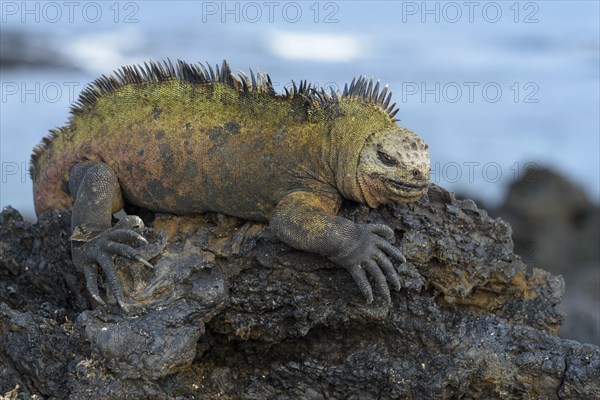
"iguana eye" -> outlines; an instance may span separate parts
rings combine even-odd
[[[392,158],[383,152],[381,151],[377,151],[377,154],[380,161],[385,165],[390,167],[394,167],[398,165],[397,161]]]

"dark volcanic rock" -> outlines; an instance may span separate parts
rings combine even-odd
[[[124,263],[119,272],[132,313],[123,315],[113,304],[91,310],[82,285],[83,277],[68,259],[68,213],[50,212],[33,225],[23,222],[15,209],[4,209],[1,219],[2,245],[0,263],[0,394],[15,397],[22,394],[78,398],[226,398],[237,399],[416,398],[600,398],[600,348],[554,337],[564,319],[560,307],[564,281],[540,269],[529,271],[513,250],[510,227],[500,219],[494,220],[468,200],[459,200],[435,185],[421,202],[405,206],[389,206],[374,210],[348,203],[341,212],[355,222],[385,222],[396,231],[396,243],[410,262],[399,266],[405,288],[392,294],[392,304],[386,304],[378,295],[372,305],[366,305],[349,274],[318,256],[296,251],[278,241],[264,225],[213,214],[191,217],[155,216],[146,258],[166,248],[153,260],[155,271]],[[162,230],[168,234],[169,242],[164,244]]]
[[[54,68],[72,70],[77,69],[64,55],[57,43],[62,43],[60,39],[53,36],[52,31],[41,34],[33,34],[25,30],[12,30],[3,26],[2,33],[0,36],[0,69],[35,68]]]
[[[531,266],[543,268],[554,274],[562,275],[566,284],[566,294],[564,300],[567,317],[560,333],[563,337],[600,345],[600,273],[600,207],[589,200],[582,189],[559,174],[547,168],[529,168],[520,180],[511,185],[504,202],[496,213],[511,224],[514,232],[515,252],[521,255],[525,263]]]

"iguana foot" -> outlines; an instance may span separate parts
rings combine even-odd
[[[393,285],[396,290],[400,290],[401,286],[400,276],[389,258],[393,258],[405,264],[406,260],[401,251],[389,242],[394,241],[394,233],[392,229],[382,224],[356,225],[357,231],[353,240],[353,247],[330,259],[343,266],[351,275],[369,304],[373,301],[373,291],[367,275],[368,273],[379,291],[389,304],[391,300],[389,284]]]
[[[132,245],[147,244],[147,240],[139,233],[133,230],[144,226],[143,222],[138,216],[126,216],[109,229],[99,233],[92,228],[85,225],[79,226],[74,229],[71,239],[74,243],[73,254],[73,261],[83,268],[86,284],[86,288],[91,297],[103,306],[105,303],[100,296],[98,285],[98,265],[102,268],[109,288],[121,309],[127,312],[128,308],[125,303],[121,284],[118,279],[114,261],[114,256],[122,256],[142,263],[152,269],[152,264],[142,258],[136,249]]]

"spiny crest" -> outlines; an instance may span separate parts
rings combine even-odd
[[[225,59],[221,66],[217,65],[213,68],[209,63],[189,64],[179,59],[175,66],[169,59],[161,63],[152,61],[146,62],[142,65],[132,65],[122,67],[109,76],[103,75],[95,80],[84,89],[77,100],[71,108],[73,115],[80,115],[90,108],[102,96],[129,84],[137,84],[149,82],[162,82],[172,80],[195,84],[221,83],[233,88],[242,92],[261,92],[274,97],[278,96],[274,89],[270,76],[259,71],[256,74],[250,69],[250,77],[244,72],[239,69],[237,77],[232,71]],[[315,103],[325,106],[335,105],[343,98],[357,98],[369,103],[381,105],[395,122],[394,117],[399,110],[394,103],[389,105],[392,93],[388,91],[388,85],[379,91],[380,83],[362,76],[353,79],[350,85],[346,84],[342,93],[331,88],[329,94],[322,88],[315,87],[305,79],[296,84],[293,80],[290,88],[284,88],[282,99],[303,98],[310,107]]]
[[[250,77],[240,70],[238,76],[234,75],[225,59],[221,66],[217,65],[213,68],[209,63],[189,64],[179,59],[175,66],[169,59],[161,63],[152,61],[146,62],[142,65],[132,65],[122,67],[109,76],[103,75],[91,83],[83,90],[78,99],[71,108],[71,112],[75,115],[80,115],[90,108],[101,96],[112,92],[128,84],[138,84],[150,82],[163,82],[173,80],[195,84],[222,83],[243,92],[262,92],[274,96],[276,95],[271,79],[268,74],[264,74],[259,71],[255,74],[250,69]]]
[[[283,97],[287,99],[291,99],[298,96],[304,98],[310,102],[310,97],[313,93],[315,89],[309,81],[305,80],[301,80],[298,85],[292,79],[292,85],[289,89],[285,86],[284,89],[285,94]]]
[[[30,160],[29,173],[33,180],[35,181],[38,162],[41,156],[52,144],[53,140],[57,137],[66,134],[67,127],[60,127],[62,128],[53,129],[49,130],[49,135],[42,138],[42,142],[34,147]]]
[[[393,118],[399,112],[399,108],[397,107],[395,101],[393,104],[389,105],[392,95],[391,91],[388,92],[388,85],[386,84],[382,90],[379,90],[380,82],[378,81],[374,84],[373,79],[368,79],[364,76],[357,78],[359,79],[354,78],[349,86],[346,84],[342,93],[342,97],[353,98],[359,98],[364,100],[367,102],[375,103],[381,105],[389,114]]]
[[[398,121],[394,117],[400,111],[395,102],[390,105],[392,94],[388,89],[386,84],[380,92],[380,81],[375,82],[363,76],[353,79],[349,85],[346,83],[342,92],[336,91],[330,87],[330,93],[327,93],[325,89],[312,87],[304,81],[304,85],[301,84],[299,88],[293,83],[292,90],[288,93],[287,88],[285,91],[287,97],[297,94],[303,96],[310,105],[316,102],[325,107],[337,104],[342,99],[346,98],[359,99],[368,103],[380,105],[389,115],[393,121]]]

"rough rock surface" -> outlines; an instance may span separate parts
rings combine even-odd
[[[57,211],[45,215],[35,224],[25,223],[14,209],[7,208],[1,213],[0,298],[0,394],[12,399],[40,395],[61,398],[229,398],[234,399],[421,398],[600,398],[600,348],[554,337],[563,319],[560,304],[564,288],[563,280],[540,269],[529,270],[513,251],[510,227],[500,219],[493,220],[470,200],[459,200],[435,185],[420,202],[406,206],[389,206],[373,210],[350,203],[343,205],[342,214],[357,222],[385,222],[396,231],[396,242],[409,261],[399,267],[405,288],[393,294],[389,306],[379,297],[367,306],[347,272],[314,255],[296,251],[276,240],[265,225],[212,214],[195,217],[149,216],[148,222],[156,231],[147,234],[151,244],[141,250],[153,260],[155,271],[135,264],[119,270],[132,312],[126,316],[114,305],[91,309],[83,287],[83,276],[70,262],[68,236],[69,212]]]

